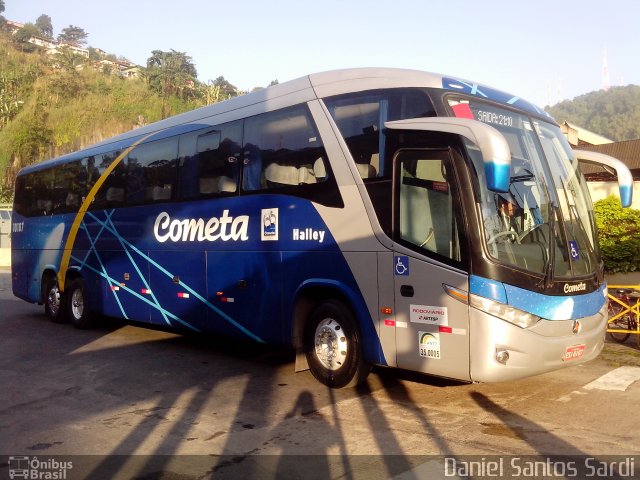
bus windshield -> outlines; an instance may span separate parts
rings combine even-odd
[[[570,148],[558,126],[511,111],[473,100],[450,99],[449,104],[457,117],[472,118],[492,126],[502,133],[508,142],[512,155],[509,188],[508,192],[500,193],[488,190],[484,177],[482,156],[476,146],[467,141],[467,148],[473,160],[478,178],[479,198],[481,205],[484,236],[488,253],[497,261],[552,278],[570,278],[594,273],[597,267],[596,260],[595,223],[585,182]]]

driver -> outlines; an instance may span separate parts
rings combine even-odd
[[[522,208],[514,202],[500,195],[498,197],[498,212],[502,231],[513,231],[520,235],[524,229],[524,212]]]

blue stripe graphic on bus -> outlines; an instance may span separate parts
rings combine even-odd
[[[532,113],[546,117],[551,118],[549,114],[542,109],[531,103],[518,97],[493,88],[449,77],[442,77],[442,85],[444,89],[460,92],[510,105]]]
[[[114,211],[105,212],[106,218],[104,222],[91,212],[86,215],[101,226],[100,232],[105,230],[113,235],[120,243],[123,251],[143,284],[144,290],[149,292],[151,301],[139,293],[118,282],[114,279],[92,267],[85,261],[81,262],[81,268],[86,267],[107,279],[111,285],[116,286],[147,304],[159,312],[167,325],[171,325],[170,318],[195,331],[201,330],[162,307],[153,292],[148,281],[142,273],[138,264],[130,252],[135,253],[140,259],[170,278],[174,278],[173,274],[154,261],[125,239],[116,230],[111,220]],[[213,305],[203,297],[194,289],[183,283],[183,288],[213,311],[242,332],[253,339],[263,343],[263,340],[251,332],[221,310]],[[93,246],[88,254],[92,252],[102,265],[100,257],[95,247],[98,237],[95,241],[90,238],[86,224],[83,228]],[[117,300],[124,317],[128,317],[119,300],[117,291],[113,289],[113,295]],[[81,259],[73,258],[78,261]]]
[[[87,253],[84,259],[73,257],[79,263],[80,269],[86,268],[106,279],[111,287],[118,287],[118,290],[112,289],[113,296],[116,300],[124,318],[128,319],[129,317],[123,307],[117,292],[121,289],[146,303],[150,306],[158,310],[162,315],[167,325],[172,325],[168,317],[170,317],[184,326],[196,331],[201,331],[185,321],[166,310],[161,306],[157,298],[152,294],[152,302],[139,293],[131,289],[109,276],[106,271],[100,255],[94,246],[99,238],[99,236],[92,240],[84,222],[81,230],[86,232],[92,244],[92,248]],[[114,210],[105,212],[106,220],[102,221],[96,216],[91,213],[87,215],[102,226],[100,233],[105,230],[113,234],[120,242],[125,253],[131,264],[137,272],[140,279],[149,291],[149,285],[141,271],[139,266],[131,255],[131,250],[146,261],[148,258],[118,234],[113,225],[106,224],[111,221]],[[101,267],[100,271],[86,262],[91,254],[95,256]]]
[[[603,306],[606,300],[605,287],[603,286],[591,293],[580,295],[558,296],[545,295],[540,293],[530,291],[513,286],[504,284],[509,304],[519,309],[549,320],[568,320],[586,317],[597,314]]]
[[[469,276],[469,283],[470,293],[502,303],[507,303],[507,298],[503,282],[501,282],[473,275]]]
[[[598,313],[605,301],[604,287],[590,293],[581,295],[553,296],[530,291],[496,281],[472,275],[469,280],[470,293],[497,301],[549,320],[566,320],[586,317]]]

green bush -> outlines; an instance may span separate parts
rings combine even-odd
[[[598,231],[599,244],[606,271],[610,273],[635,271],[640,270],[640,210],[621,207],[620,200],[613,195],[605,199],[598,201],[594,205],[594,210]]]

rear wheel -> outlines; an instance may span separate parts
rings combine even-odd
[[[306,357],[311,371],[315,378],[325,385],[334,388],[350,387],[357,385],[365,380],[371,367],[363,358],[361,339],[355,320],[349,309],[340,302],[333,300],[327,300],[314,309],[305,326],[304,345]]]
[[[629,330],[631,329],[629,313],[625,313],[608,324],[608,329],[617,330]],[[629,337],[631,333],[609,332],[610,337],[615,341],[619,343],[624,343]],[[623,311],[623,307],[622,306],[610,301],[608,309],[609,317],[613,317]]]
[[[44,303],[44,307],[45,313],[50,320],[56,323],[62,323],[66,321],[63,296],[58,287],[57,279],[51,275],[43,281]]]
[[[79,278],[71,281],[67,289],[67,314],[70,321],[76,328],[83,329],[93,328],[94,324],[93,320],[87,308],[86,294],[83,280]]]

